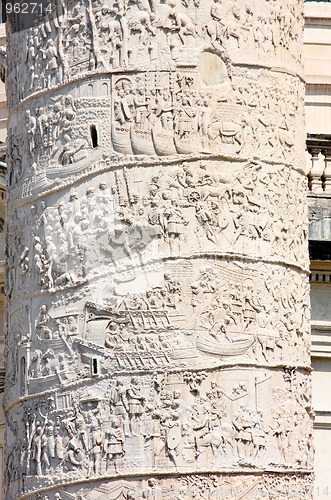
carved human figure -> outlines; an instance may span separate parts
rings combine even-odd
[[[244,331],[249,331],[256,323],[257,313],[261,311],[261,306],[257,302],[256,297],[254,297],[253,287],[249,284],[245,285],[244,283],[243,290],[243,319],[245,326]]]
[[[206,436],[210,434],[212,428],[211,417],[206,406],[202,406],[204,407],[199,407],[195,415],[193,415],[193,428],[195,440],[196,454],[196,458],[198,458],[202,451],[202,447],[208,446],[208,440],[206,440]]]
[[[160,488],[156,479],[154,478],[150,478],[147,483],[147,487],[144,491],[143,494],[143,498],[147,500],[162,500],[163,497],[161,488]]]
[[[90,428],[90,438],[89,461],[89,467],[88,474],[91,474],[93,471],[96,475],[101,473],[102,456],[103,443],[104,437],[98,425],[92,424]]]
[[[65,456],[64,465],[65,470],[69,471],[69,472],[82,470],[86,462],[86,457],[83,452],[80,446],[73,433],[69,432],[69,438],[70,438]]]
[[[50,314],[49,316],[47,305],[45,304],[41,306],[41,307],[35,324],[36,332],[40,339],[47,339],[52,338],[52,332],[48,325],[51,319]]]
[[[42,475],[43,471],[43,464],[42,460],[43,458],[43,439],[44,427],[39,423],[36,428],[32,439],[31,448],[31,458],[35,465],[37,475]]]
[[[290,448],[289,443],[291,428],[291,417],[288,409],[286,407],[285,409],[279,406],[273,409],[272,416],[273,420],[272,425],[272,430],[277,442],[279,452],[281,457],[288,463]]]
[[[36,130],[37,125],[37,121],[35,117],[35,116],[32,115],[30,110],[27,110],[25,114],[25,118],[27,130],[27,133],[28,143],[30,155],[32,155],[35,148],[35,140],[34,138]]]
[[[72,337],[74,337],[78,335],[79,333],[79,331],[76,318],[73,316],[69,316],[66,330],[66,334],[68,338],[72,341]]]
[[[175,130],[178,135],[180,139],[187,139],[194,131],[194,123],[193,119],[196,117],[197,111],[191,104],[190,97],[186,93],[182,92],[178,97],[175,117],[174,122],[175,126]]]
[[[171,254],[180,253],[180,244],[183,239],[184,227],[188,225],[189,221],[184,219],[182,210],[178,203],[177,199],[172,199],[170,206],[166,207],[163,213],[163,217],[166,222],[165,232],[169,240],[169,244]]]
[[[111,385],[109,392],[109,402],[110,414],[116,417],[120,421],[126,436],[130,433],[128,418],[128,410],[129,412],[128,402],[126,396],[126,390],[122,380],[118,379],[116,382]]]
[[[177,470],[178,466],[178,460],[182,443],[181,442],[182,426],[179,418],[180,416],[178,411],[175,410],[170,413],[165,413],[161,418],[161,424],[164,428],[165,432],[165,438],[164,449],[167,456]]]
[[[106,432],[105,439],[106,468],[108,470],[110,462],[114,463],[115,472],[118,473],[118,459],[122,458],[125,453],[124,443],[125,443],[124,433],[119,420],[114,420],[111,424],[110,429]]]
[[[240,463],[251,463],[251,456],[253,448],[253,436],[252,431],[251,410],[243,405],[241,405],[239,410],[235,416],[233,421],[233,425],[237,432],[236,439],[237,443],[238,461]]]
[[[139,435],[139,424],[143,411],[145,400],[141,393],[141,388],[138,377],[134,377],[131,379],[130,386],[126,391],[126,395],[128,402],[128,411],[130,422],[130,431],[132,435]]]
[[[36,378],[40,377],[41,375],[41,367],[42,355],[42,351],[38,349],[36,349],[32,354],[30,362],[30,365],[28,373],[29,377]]]
[[[172,96],[168,89],[162,89],[156,97],[156,101],[155,112],[156,117],[160,119],[161,124],[164,129],[169,130],[173,130],[173,121],[174,105],[172,101]]]
[[[259,459],[263,453],[266,449],[267,443],[267,436],[265,428],[263,419],[263,415],[261,411],[255,411],[252,419],[253,421],[252,429],[254,450],[253,451],[252,460]]]
[[[46,61],[46,65],[45,70],[46,70],[47,80],[45,83],[45,87],[50,87],[57,82],[59,75],[58,52],[52,39],[49,39],[47,43],[46,49],[43,49],[43,57]]]
[[[171,29],[178,33],[178,37],[183,45],[185,45],[189,37],[195,38],[197,35],[197,28],[191,18],[184,12],[180,12],[177,7],[173,7],[169,12],[168,16],[172,23]]]

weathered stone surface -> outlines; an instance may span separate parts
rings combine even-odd
[[[9,33],[7,79],[10,107],[9,209],[7,278],[8,288],[8,327],[5,407],[8,420],[6,483],[8,499],[29,498],[124,498],[128,499],[251,498],[252,492],[265,498],[310,498],[312,457],[307,262],[307,209],[305,203],[305,175],[303,97],[300,60],[301,50],[302,2],[269,2],[193,1],[120,0],[113,2],[63,2],[40,26],[22,26],[20,17]]]

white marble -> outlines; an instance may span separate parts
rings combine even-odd
[[[62,2],[63,13],[54,12],[42,26],[9,31],[6,61],[9,108],[9,176],[7,290],[7,353],[5,407],[8,417],[6,483],[6,498],[81,499],[97,498],[160,499],[222,498],[232,493],[272,498],[277,490],[285,494],[295,480],[294,498],[311,498],[312,439],[308,278],[305,139],[301,58],[302,46],[302,1],[250,2],[180,0],[119,0],[115,2]]]

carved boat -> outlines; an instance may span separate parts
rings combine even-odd
[[[48,179],[57,179],[66,178],[72,175],[77,175],[82,173],[100,159],[101,159],[102,153],[100,149],[91,149],[86,151],[87,155],[83,158],[73,163],[65,165],[51,163],[47,169],[47,175],[46,173]]]
[[[186,347],[182,347],[178,348],[173,349],[173,358],[178,361],[179,360],[186,360],[197,357],[197,355],[196,351],[194,347],[190,347],[184,348]]]
[[[174,142],[174,136],[173,131],[163,129],[157,130],[154,128],[152,131],[152,137],[154,145],[155,150],[158,156],[164,156],[175,155],[177,152]]]
[[[45,189],[50,189],[58,183],[55,179],[51,181],[47,179],[45,173],[43,172],[37,174],[33,177],[26,179],[22,184],[17,187],[13,188],[11,195],[12,199],[16,199],[20,200],[24,198],[27,198],[34,195],[39,194]]]
[[[71,494],[62,490],[61,491],[61,499],[66,500],[74,500],[76,499],[76,495]]]
[[[152,138],[150,132],[135,132],[133,128],[131,128],[130,135],[132,150],[135,155],[144,155],[155,156],[155,151]]]
[[[50,184],[47,179],[47,178],[44,172],[42,172],[37,174],[33,177],[31,177],[25,181],[25,182],[22,189],[22,196],[26,196],[37,193],[40,193],[43,189],[51,187],[54,183]]]
[[[131,145],[130,134],[130,130],[126,128],[116,128],[114,125],[112,128],[112,140],[113,148],[115,151],[124,155],[132,155],[133,153]]]
[[[191,154],[195,152],[199,152],[201,148],[200,147],[200,142],[196,142],[195,145],[191,138],[188,140],[180,140],[175,134],[175,136],[174,140],[176,149],[178,154]]]
[[[232,342],[220,343],[214,340],[210,340],[210,339],[202,335],[197,337],[196,344],[197,348],[202,351],[211,354],[226,356],[242,355],[253,345],[254,341],[254,337],[249,337],[245,339],[239,339]]]

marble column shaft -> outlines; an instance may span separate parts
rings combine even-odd
[[[65,1],[42,5],[40,15],[17,13],[9,18],[6,77],[9,109],[8,131],[7,346],[5,411],[7,416],[6,499],[151,500],[312,498],[312,415],[311,398],[304,106],[304,86],[301,63],[303,14],[303,1],[160,0]]]

